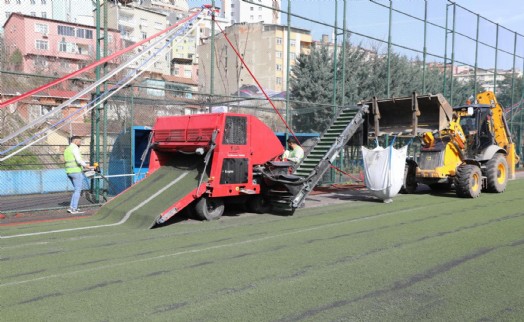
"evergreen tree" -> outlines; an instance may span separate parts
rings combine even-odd
[[[523,81],[522,76],[516,76],[513,81],[512,76],[507,76],[497,84],[497,93],[498,91],[497,98],[498,102],[504,107],[510,108],[512,104],[516,104],[521,101],[524,94]],[[512,85],[515,86],[512,91]]]
[[[290,80],[291,96],[294,101],[291,107],[294,109],[293,126],[295,131],[304,132],[322,132],[329,124],[332,107],[331,106],[333,94],[333,83],[332,58],[326,47],[313,47],[309,55],[302,54],[298,57],[294,66],[293,66]]]

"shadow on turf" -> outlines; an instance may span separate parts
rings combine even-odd
[[[160,228],[183,222],[187,222],[189,221],[197,223],[198,222],[206,222],[206,220],[203,220],[197,217],[193,210],[194,206],[191,204],[186,207],[179,213],[172,217],[164,223],[159,225],[155,225],[152,229]],[[240,204],[228,204],[224,213],[221,217],[235,217],[244,214],[248,213],[244,205]]]

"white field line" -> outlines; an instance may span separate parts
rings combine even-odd
[[[31,279],[0,284],[0,287],[13,286],[51,279],[55,278],[59,278],[108,269],[112,269],[121,266],[129,266],[134,263],[145,262],[190,254],[203,252],[218,249],[236,246],[273,239],[290,235],[313,231],[356,222],[370,220],[405,212],[425,209],[428,207],[424,206],[415,208],[401,210],[364,217],[352,219],[342,223],[341,222],[331,223],[284,233],[275,235],[225,244],[178,252],[162,255],[110,264],[87,269],[76,270],[59,274],[54,274]]]
[[[146,204],[172,186],[185,177],[189,172],[187,171],[180,175],[180,176],[148,198],[132,209],[128,211],[125,215],[119,222],[110,224],[98,225],[81,227],[64,229],[48,231],[45,231],[30,233],[6,236],[0,236],[0,239],[4,239],[33,236],[49,234],[75,231],[91,229],[107,227],[117,226],[125,223],[131,216],[134,212]]]

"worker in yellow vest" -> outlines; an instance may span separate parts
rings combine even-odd
[[[303,148],[299,145],[295,138],[291,137],[287,139],[288,146],[292,149],[291,151],[287,150],[284,153],[282,157],[284,161],[288,160],[293,162],[297,164],[301,162],[304,157],[304,152]]]
[[[70,145],[65,149],[64,153],[65,167],[66,173],[68,177],[73,185],[74,189],[71,199],[70,206],[67,212],[73,214],[80,214],[84,212],[78,211],[78,205],[81,193],[83,180],[83,169],[94,169],[94,167],[89,166],[82,158],[79,148],[81,145],[81,138],[78,136],[73,136],[70,141]]]

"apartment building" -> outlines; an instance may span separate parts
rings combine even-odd
[[[466,83],[470,81],[476,77],[477,82],[481,85],[483,90],[492,91],[498,90],[499,84],[507,78],[511,79],[514,75],[517,77],[522,77],[522,71],[517,69],[514,72],[513,69],[498,69],[496,70],[492,68],[490,69],[477,68],[476,73],[474,67],[465,65],[454,65],[453,68],[453,76],[457,81],[462,83]]]
[[[266,24],[280,24],[281,15],[280,10],[281,0],[251,0],[247,1],[237,0],[222,0],[222,9],[221,7],[222,16],[231,22],[231,24],[245,22],[249,23],[262,22]]]
[[[0,0],[0,30],[9,17],[11,13],[17,13],[29,16],[59,20],[90,25],[94,25],[93,13],[94,5],[93,1],[79,0]]]
[[[13,13],[3,26],[6,51],[9,63],[15,70],[27,73],[37,73],[57,76],[69,73],[84,67],[93,61],[96,57],[95,52],[96,47],[95,30],[94,26],[67,22],[45,18]],[[117,30],[109,29],[110,45],[108,49],[109,53],[122,49],[120,35]]]
[[[119,2],[108,2],[108,27],[119,31],[125,48],[130,46],[159,32],[167,28],[168,26],[167,14],[160,11],[151,9],[144,6],[137,5],[133,1],[127,5],[123,5]],[[156,45],[151,51],[159,53],[155,62],[146,69],[147,71],[162,74],[170,74],[170,70],[171,52],[167,51],[160,51],[164,43]],[[144,61],[137,61],[133,67],[137,67],[143,65]],[[143,50],[144,46],[137,50]]]
[[[2,0],[0,3],[0,26],[3,26],[8,19],[12,13],[17,13],[30,16],[44,18],[52,18],[52,9],[51,0]]]
[[[235,24],[225,29],[226,33],[242,56],[248,66],[257,78],[264,88],[279,92],[286,89],[287,51],[287,26],[260,23],[245,23]],[[215,94],[221,94],[228,95],[238,91],[242,85],[252,84],[256,83],[242,66],[241,62],[222,34],[216,36],[215,45],[215,57],[213,86]],[[291,28],[289,49],[290,53],[290,66],[294,65],[296,58],[302,53],[309,54],[312,42],[312,37],[309,30],[297,28]],[[210,64],[211,60],[210,45],[209,42],[199,46],[198,51],[200,64],[199,69],[199,86],[201,91],[210,92],[211,82]]]

